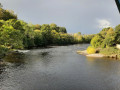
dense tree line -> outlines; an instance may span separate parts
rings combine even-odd
[[[82,35],[78,33],[71,35],[73,34],[67,34],[66,28],[57,26],[58,25],[51,23],[53,24],[46,24],[40,25],[36,24],[38,25],[29,24],[21,20],[11,19],[10,19],[6,21],[2,20],[0,20],[0,45],[3,45],[10,48],[21,49],[25,48],[38,47],[50,45],[63,45],[79,43],[89,43],[91,39],[94,36],[92,35]]]
[[[75,34],[68,34],[66,28],[64,27],[57,26],[57,25],[53,23],[51,24],[45,24],[41,25],[37,24],[35,25],[27,23],[21,20],[19,20],[17,19],[17,15],[12,11],[7,10],[3,9],[1,3],[0,5],[0,52],[5,50],[5,51],[9,49],[20,49],[36,47],[44,47],[50,45],[66,45],[70,44],[85,43],[90,43],[90,42],[94,35],[82,35],[80,32]]]

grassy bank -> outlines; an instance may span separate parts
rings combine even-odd
[[[107,47],[109,48],[105,48],[101,49],[99,53],[103,54],[107,56],[114,57],[118,59],[120,59],[120,50],[115,47]]]
[[[120,58],[120,50],[115,47],[101,48],[95,48],[91,46],[90,46],[86,49],[88,50],[81,51],[77,51],[78,54],[80,54],[84,55],[88,57],[102,58],[114,58],[119,60]]]

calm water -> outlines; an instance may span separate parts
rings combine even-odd
[[[25,55],[21,54],[12,55],[12,54],[8,56],[4,59],[5,61],[10,62],[5,66],[0,65],[0,90],[120,90],[120,61],[117,60],[88,58],[84,56],[80,55],[79,55],[75,52],[78,50],[84,50],[89,45],[85,44],[81,44],[83,45],[60,46],[52,48],[42,49],[35,49],[28,51],[24,51]]]

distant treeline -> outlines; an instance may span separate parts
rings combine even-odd
[[[27,23],[21,20],[18,20],[17,15],[12,11],[3,9],[1,3],[0,5],[0,53],[3,53],[10,49],[20,49],[36,47],[44,47],[50,45],[66,45],[70,44],[85,43],[90,43],[90,42],[94,35],[82,35],[79,31],[79,33],[72,34],[68,34],[66,28],[64,27],[57,26],[57,25],[53,23],[51,24],[45,24],[41,25],[37,24],[35,25]]]

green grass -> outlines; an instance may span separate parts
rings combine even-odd
[[[106,55],[117,55],[120,60],[120,50],[119,50],[115,47],[107,47],[109,48],[104,48],[100,50],[100,53]]]

